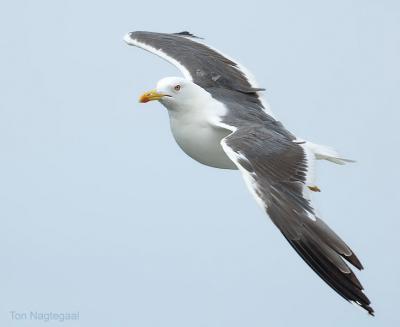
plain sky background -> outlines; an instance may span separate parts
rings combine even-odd
[[[396,1],[153,1],[2,1],[0,5],[0,253],[0,326],[42,326],[44,322],[12,321],[9,311],[80,312],[80,321],[63,324],[70,326],[210,327],[269,326],[399,326],[400,268],[399,239],[400,47],[400,2]],[[376,311],[375,319],[347,303],[318,278],[294,252],[248,193],[239,173],[208,168],[190,159],[176,145],[170,133],[166,110],[159,103],[137,104],[139,93],[154,87],[160,77],[181,75],[175,68],[154,55],[123,44],[123,34],[135,30],[170,32],[188,30],[205,38],[208,43],[237,59],[255,74],[274,112],[293,133],[312,141],[333,146],[346,156],[358,160],[354,165],[338,166],[323,162],[318,163],[319,186],[323,191],[315,196],[321,215],[357,253],[366,269],[358,274]]]

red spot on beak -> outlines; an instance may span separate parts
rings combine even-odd
[[[147,93],[145,95],[144,93],[141,97],[140,95],[139,102],[141,103],[145,103],[150,101],[149,95],[151,94]]]

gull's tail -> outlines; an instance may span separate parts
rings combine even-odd
[[[304,145],[312,152],[317,160],[327,160],[337,164],[343,165],[347,163],[356,162],[353,160],[347,159],[340,156],[338,152],[332,148],[328,146],[316,144],[308,141],[306,141]]]

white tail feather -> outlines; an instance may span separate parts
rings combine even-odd
[[[354,162],[356,161],[344,158],[343,158],[339,155],[337,151],[332,148],[328,146],[316,144],[308,141],[307,140],[305,144],[304,145],[314,153],[316,159],[319,160],[327,160],[340,165],[344,165],[346,163]]]

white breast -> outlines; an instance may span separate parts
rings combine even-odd
[[[214,127],[208,124],[203,124],[198,121],[190,121],[190,122],[177,119],[170,119],[172,133],[177,143],[185,153],[195,160],[203,164],[217,168],[230,169],[237,169],[236,165],[230,160],[224,151],[220,143],[221,139],[227,136],[230,132],[220,128]]]
[[[236,165],[229,158],[224,151],[221,145],[221,140],[232,132],[228,130],[220,127],[216,124],[227,114],[227,107],[222,103],[216,100],[205,90],[193,82],[180,78],[171,77],[163,79],[157,83],[157,89],[159,93],[172,94],[168,97],[163,97],[159,100],[168,110],[172,133],[176,141],[185,153],[195,160],[203,164],[217,168],[230,169],[237,169]],[[181,87],[179,93],[170,90],[172,85],[180,82]]]
[[[212,120],[217,119],[218,109],[208,104],[208,105],[197,108],[191,107],[186,110],[182,108],[178,111],[169,111],[170,123],[172,133],[177,143],[185,153],[195,160],[203,164],[217,168],[228,169],[237,169],[236,165],[231,161],[224,151],[220,143],[222,139],[232,132],[225,129],[218,127],[211,123]]]

